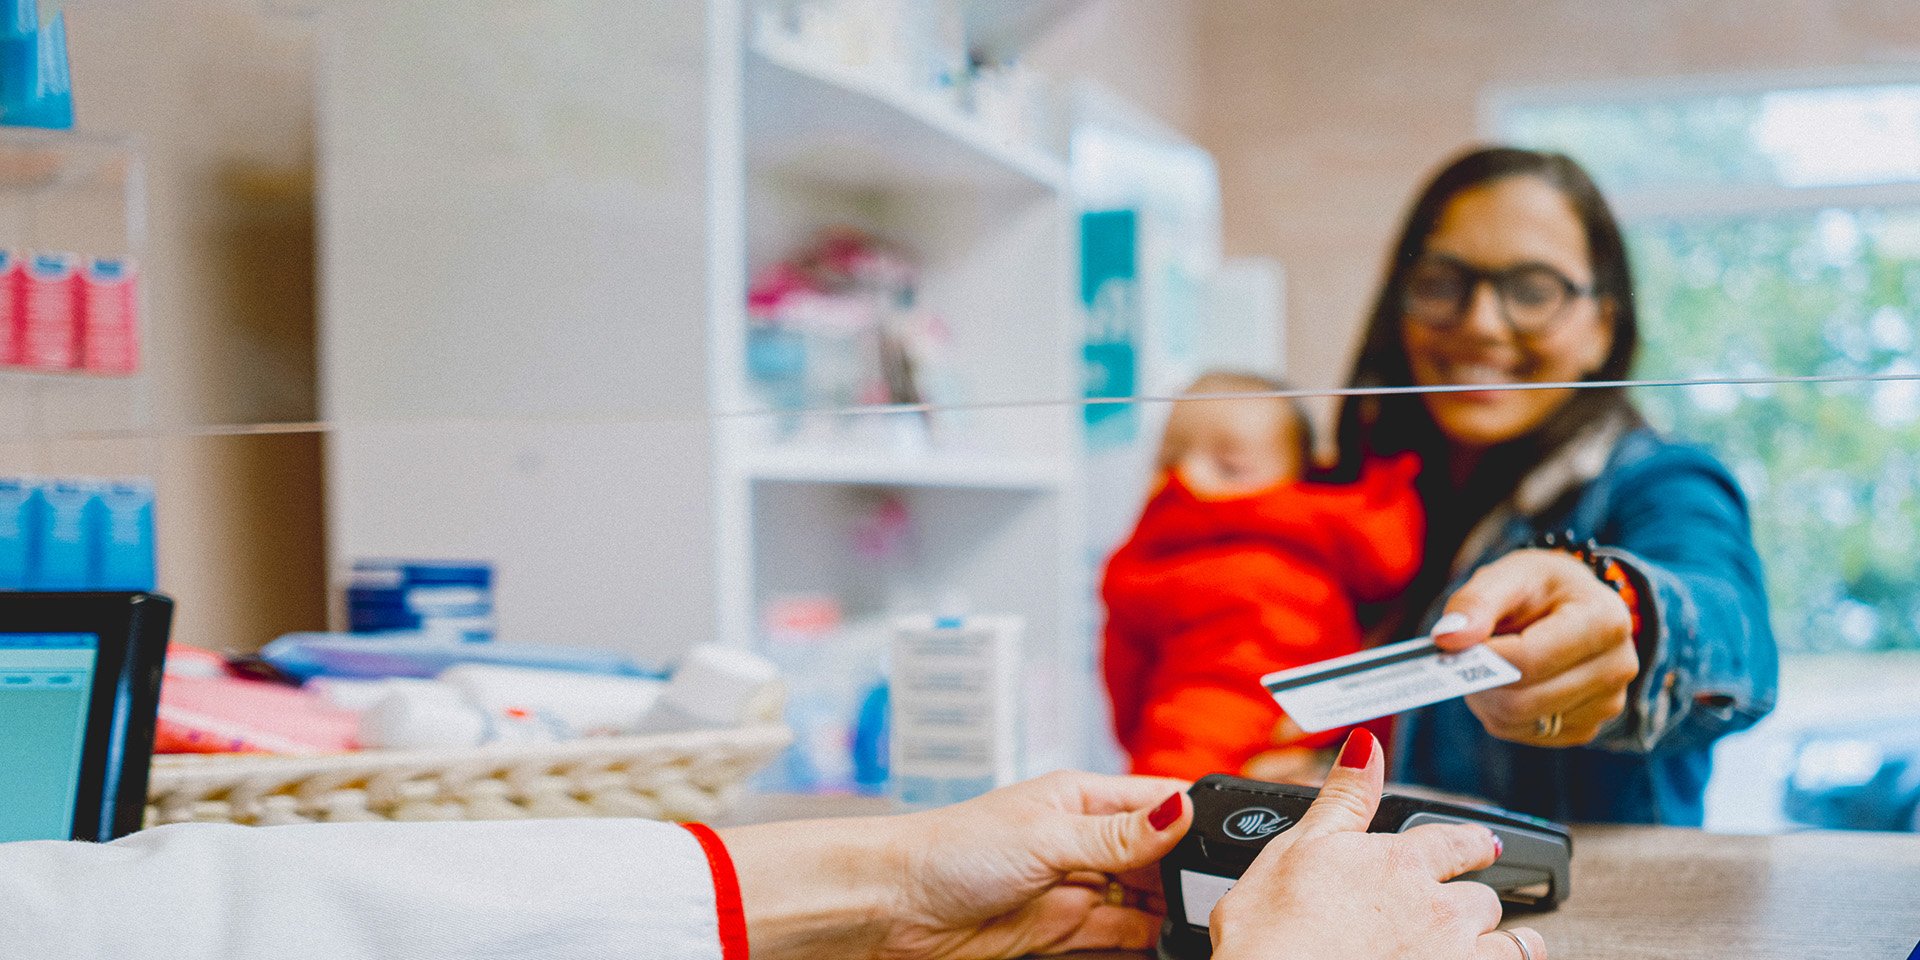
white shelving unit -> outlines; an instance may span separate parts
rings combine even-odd
[[[716,402],[728,409],[751,405],[744,342],[745,278],[805,243],[822,226],[853,223],[914,252],[920,265],[922,302],[946,318],[968,400],[1007,407],[967,410],[941,420],[930,446],[785,444],[750,422],[722,432],[716,453],[717,575],[722,584],[721,634],[754,643],[760,610],[783,594],[822,593],[838,596],[851,619],[927,609],[957,597],[976,613],[1017,613],[1026,620],[1028,771],[1081,763],[1080,745],[1059,734],[1080,719],[1061,704],[1098,696],[1091,686],[1091,628],[1084,613],[1083,512],[1078,407],[1023,405],[1019,401],[1070,399],[1079,393],[1076,232],[1066,162],[1033,145],[999,138],[938,93],[899,89],[864,71],[828,63],[783,40],[753,36],[748,5],[719,4],[709,66],[726,74],[712,89],[721,92],[738,76],[738,108],[725,96],[711,103],[721,145],[737,144],[739,178],[718,191],[712,232],[745,272],[714,273]],[[881,497],[906,506],[913,527],[911,556],[875,571],[851,549],[855,530]],[[989,2],[968,6],[972,30],[998,30],[1003,43],[1045,27],[1074,4],[1013,5]]]
[[[548,10],[534,39],[508,9],[477,15],[460,5],[329,4],[321,13],[322,410],[329,421],[329,546],[335,571],[366,555],[471,557],[494,562],[502,637],[607,645],[666,660],[702,639],[755,647],[767,603],[795,593],[834,593],[854,618],[960,595],[979,613],[1017,613],[1027,620],[1028,770],[1077,763],[1078,742],[1061,738],[1063,704],[1097,696],[1091,686],[1078,407],[1017,403],[1079,395],[1074,218],[1063,159],[994,136],[956,108],[751,35],[751,0],[696,4],[591,5],[592,17]],[[747,279],[830,224],[859,225],[911,250],[921,266],[921,300],[944,317],[969,409],[939,418],[929,444],[780,442],[776,416],[757,416],[746,360]],[[877,572],[853,547],[858,524],[880,497],[906,507],[915,548]],[[1007,44],[1043,30],[1076,4],[979,2],[969,21]],[[568,277],[560,294],[526,277]]]
[[[47,251],[139,260],[145,240],[144,157],[134,137],[84,131],[0,127],[0,247],[19,255]],[[42,370],[15,366],[0,367],[0,440],[99,431],[125,431],[146,428],[151,387],[144,357],[133,373],[98,374],[85,370]]]

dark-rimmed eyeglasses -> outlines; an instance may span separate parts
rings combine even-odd
[[[1505,322],[1519,336],[1540,336],[1552,328],[1566,313],[1573,301],[1594,295],[1593,287],[1578,285],[1553,267],[1537,263],[1527,263],[1496,270],[1485,270],[1448,255],[1430,254],[1421,257],[1407,272],[1403,289],[1403,311],[1407,320],[1435,330],[1451,329],[1465,321],[1474,295],[1482,283],[1490,284]]]

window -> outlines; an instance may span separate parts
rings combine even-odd
[[[1675,82],[1624,89],[1506,93],[1489,101],[1489,131],[1501,141],[1566,151],[1590,169],[1622,218],[1634,264],[1644,349],[1635,375],[1651,379],[1884,376],[1920,375],[1920,75],[1793,82]],[[1920,652],[1920,380],[1708,385],[1640,390],[1636,399],[1656,425],[1711,448],[1735,471],[1752,502],[1756,542],[1766,564],[1776,632],[1786,657],[1782,707],[1755,735],[1727,741],[1709,802],[1709,827],[1767,829],[1787,826],[1784,815],[1819,823],[1784,790],[1826,715],[1857,717],[1880,702],[1855,682],[1880,676],[1890,691],[1919,686]],[[1907,725],[1920,725],[1920,702],[1908,697]],[[1848,813],[1841,820],[1867,827],[1864,816]],[[1729,778],[1741,789],[1718,789]]]

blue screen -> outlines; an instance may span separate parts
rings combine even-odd
[[[97,637],[85,634],[0,634],[0,771],[5,771],[6,789],[0,791],[0,842],[71,838],[98,646]]]

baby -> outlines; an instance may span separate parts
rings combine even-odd
[[[1193,779],[1211,772],[1240,773],[1255,755],[1271,748],[1282,713],[1258,681],[1266,673],[1358,651],[1362,641],[1355,604],[1391,598],[1406,586],[1419,566],[1424,520],[1412,485],[1419,463],[1410,456],[1369,463],[1354,485],[1303,482],[1313,446],[1309,422],[1297,402],[1267,395],[1178,401],[1169,415],[1158,459],[1161,480],[1130,539],[1109,560],[1101,589],[1108,610],[1103,665],[1120,743],[1129,752],[1133,772]],[[1269,393],[1286,388],[1276,381],[1246,374],[1213,372],[1196,379],[1185,395]],[[1337,729],[1278,745],[1312,748],[1334,743],[1345,731]]]

